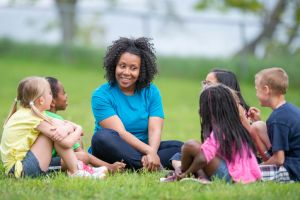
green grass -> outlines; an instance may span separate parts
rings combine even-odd
[[[299,184],[258,183],[247,185],[236,184],[230,185],[218,181],[208,186],[185,182],[169,183],[159,183],[159,178],[164,174],[142,172],[138,173],[128,172],[111,176],[103,181],[75,179],[71,179],[61,174],[56,176],[37,179],[27,179],[17,180],[4,177],[3,168],[0,172],[0,195],[1,199],[87,199],[213,199],[277,199],[281,197],[288,199],[298,199],[300,194]],[[67,119],[74,121],[82,125],[85,131],[84,141],[85,147],[89,146],[94,126],[90,105],[90,97],[93,90],[105,81],[101,67],[101,58],[98,65],[87,66],[87,62],[62,62],[53,57],[53,61],[46,59],[29,57],[2,55],[0,62],[1,77],[0,82],[0,122],[4,120],[15,97],[18,83],[23,77],[35,75],[57,77],[64,85],[69,97],[69,106],[66,112],[59,113]],[[199,74],[194,76],[182,70],[175,74],[168,74],[176,60],[171,62],[159,62],[161,69],[165,69],[154,82],[160,88],[163,100],[166,119],[163,134],[163,139],[178,139],[184,141],[191,139],[199,139],[200,127],[198,113],[198,99],[201,87],[201,82],[205,77],[209,67],[193,70]],[[242,92],[249,105],[259,106],[252,83],[246,81],[241,83]],[[287,100],[300,106],[300,96],[296,87],[288,91]],[[271,110],[262,108],[263,119],[267,118]],[[187,66],[193,66],[193,60],[190,64],[187,59],[182,59],[187,62]]]

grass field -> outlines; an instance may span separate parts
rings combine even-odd
[[[222,182],[216,182],[208,186],[201,185],[189,182],[165,183],[159,183],[159,178],[163,173],[129,172],[114,175],[103,181],[75,179],[70,179],[62,174],[56,176],[37,179],[28,179],[18,180],[6,178],[1,169],[0,174],[0,199],[104,199],[221,199],[276,199],[280,198],[293,199],[299,199],[300,192],[298,184],[257,183],[249,185],[243,185],[239,184],[229,185]],[[66,118],[82,125],[85,131],[84,142],[86,149],[89,145],[94,126],[90,105],[90,96],[93,90],[105,81],[100,60],[97,66],[86,66],[82,64],[68,64],[61,62],[54,62],[29,59],[14,59],[10,56],[3,56],[0,60],[1,85],[0,94],[0,122],[4,120],[15,97],[18,83],[22,78],[33,75],[58,77],[64,85],[69,97],[69,106],[66,112],[59,113]],[[191,139],[199,139],[200,130],[198,113],[198,98],[201,87],[201,81],[205,78],[207,69],[201,71],[197,77],[185,76],[182,69],[182,76],[168,76],[166,71],[171,70],[170,64],[162,62],[162,67],[170,68],[159,75],[155,80],[155,84],[160,88],[163,99],[166,120],[162,139],[176,139],[184,141]],[[249,104],[253,106],[259,106],[255,96],[253,84],[248,82],[241,82],[242,93]],[[297,88],[293,88],[288,91],[287,99],[300,107],[300,96]],[[270,110],[265,108],[261,110],[265,120],[269,114]]]

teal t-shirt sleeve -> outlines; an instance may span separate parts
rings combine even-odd
[[[103,120],[116,114],[115,110],[114,110],[112,101],[110,100],[111,96],[110,95],[108,90],[107,92],[107,87],[100,87],[93,93],[91,102],[92,106],[92,109],[94,117],[98,125],[102,120]]]
[[[164,114],[162,102],[162,97],[161,97],[159,89],[155,86],[151,84],[150,89],[150,98],[149,115],[151,117],[157,117],[164,118]]]

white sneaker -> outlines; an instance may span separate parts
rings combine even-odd
[[[78,169],[81,170],[88,172],[93,178],[105,179],[103,178],[105,178],[107,173],[108,173],[108,171],[107,167],[95,167],[95,168],[88,165],[87,165],[81,161],[78,161]]]
[[[106,173],[104,174],[108,173],[108,168],[104,166],[100,166],[102,167],[93,167],[93,170],[98,173]]]
[[[103,166],[101,167],[93,167],[93,169],[95,173],[92,175],[94,175],[100,178],[101,179],[107,178],[106,177],[106,176],[108,173],[109,172],[107,167]]]
[[[88,172],[84,170],[77,170],[75,173],[71,174],[68,172],[68,176],[73,178],[78,177],[84,177],[85,179],[85,177],[89,178],[93,178],[91,174]]]

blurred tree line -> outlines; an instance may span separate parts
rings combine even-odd
[[[198,0],[195,7],[200,12],[206,9],[216,9],[225,12],[232,9],[240,10],[245,13],[252,13],[259,17],[261,24],[261,30],[251,41],[247,41],[241,49],[237,53],[238,55],[242,53],[251,54],[255,54],[258,48],[262,48],[265,56],[272,53],[274,49],[283,53],[296,53],[299,49],[299,45],[295,41],[299,35],[300,13],[300,0],[275,0],[271,1],[267,0]],[[71,46],[77,30],[76,12],[76,7],[80,0],[54,0],[59,19],[59,24],[61,32],[61,40],[65,47]],[[147,0],[146,2],[149,10],[154,10],[158,3],[164,3],[168,19],[172,18],[177,21],[179,18],[174,7],[174,2],[171,0],[156,1],[158,0]],[[284,41],[277,39],[279,38],[277,32],[279,25],[283,28],[286,36]],[[118,5],[119,0],[102,0],[107,1],[112,8]],[[40,0],[26,0],[24,1],[33,4],[38,2]],[[11,5],[22,1],[20,0],[10,0]]]

